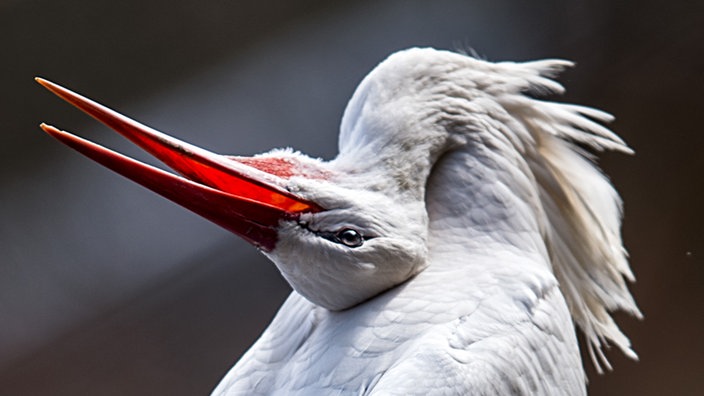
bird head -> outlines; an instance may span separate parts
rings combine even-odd
[[[349,308],[404,281],[425,268],[427,222],[424,205],[417,201],[405,201],[384,191],[370,188],[366,177],[337,171],[333,163],[326,163],[292,152],[274,152],[257,158],[283,160],[299,164],[305,164],[323,177],[295,176],[287,179],[287,187],[299,197],[315,203],[325,210],[301,212],[294,220],[282,221],[277,228],[277,241],[274,248],[264,252],[277,266],[283,275],[297,292],[316,304],[332,310]]]
[[[407,280],[426,267],[427,216],[422,200],[410,198],[418,194],[392,194],[380,171],[359,172],[349,168],[346,161],[323,162],[289,150],[277,150],[253,157],[241,157],[216,154],[147,127],[89,99],[51,82],[37,78],[39,83],[55,94],[113,129],[178,172],[180,176],[143,163],[67,132],[45,124],[40,125],[48,134],[101,164],[175,202],[234,233],[255,246],[274,262],[294,289],[315,304],[331,310],[347,309]]]

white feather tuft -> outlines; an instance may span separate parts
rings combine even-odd
[[[506,70],[524,77],[524,83],[516,84],[512,93],[503,88],[504,93],[496,97],[504,107],[528,132],[534,142],[533,148],[524,153],[536,181],[545,220],[543,232],[553,268],[574,320],[587,338],[591,357],[598,371],[602,373],[602,366],[611,367],[602,350],[608,340],[614,343],[630,358],[637,359],[637,355],[632,351],[629,340],[620,330],[610,315],[609,311],[622,310],[640,318],[641,314],[627,288],[625,279],[634,280],[620,234],[622,203],[618,194],[586,153],[572,142],[576,142],[598,151],[611,150],[633,153],[616,134],[597,122],[609,122],[614,119],[610,114],[588,107],[543,101],[519,94],[527,91],[534,94],[549,92],[561,92],[561,85],[548,79],[571,63],[558,60],[548,60],[521,64],[502,63]]]

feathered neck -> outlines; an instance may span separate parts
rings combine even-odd
[[[619,137],[599,123],[612,121],[611,115],[591,108],[538,100],[537,96],[549,93],[563,93],[563,87],[550,78],[572,63],[560,59],[523,63],[489,63],[459,54],[431,49],[412,49],[392,55],[365,78],[350,102],[343,118],[340,140],[340,156],[335,160],[337,167],[353,169],[365,174],[392,178],[394,182],[383,181],[380,186],[391,185],[414,199],[426,196],[426,184],[434,168],[458,151],[472,154],[464,157],[467,168],[479,182],[482,175],[503,178],[510,204],[488,221],[501,221],[502,216],[511,227],[522,226],[535,232],[525,242],[524,248],[546,256],[564,295],[574,320],[587,337],[591,356],[599,371],[602,363],[611,368],[601,350],[606,339],[613,341],[628,357],[637,357],[608,312],[620,309],[640,318],[639,312],[623,279],[633,280],[620,237],[621,200],[609,182],[584,151],[573,142],[597,150],[631,151]],[[442,185],[453,186],[452,179]],[[459,175],[454,182],[464,183]],[[525,212],[531,218],[520,218]],[[519,214],[516,204],[523,206]]]

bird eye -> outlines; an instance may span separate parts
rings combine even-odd
[[[362,245],[364,240],[361,234],[356,231],[352,229],[347,228],[338,232],[336,236],[337,240],[341,243],[349,247],[358,247]]]

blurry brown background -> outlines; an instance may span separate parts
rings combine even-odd
[[[630,362],[615,350],[609,354],[616,371],[600,377],[589,368],[591,395],[696,395],[704,385],[704,220],[703,215],[704,153],[704,2],[684,1],[368,1],[329,2],[320,0],[194,1],[91,1],[0,0],[0,334],[0,395],[48,395],[207,394],[265,326],[289,291],[273,266],[249,246],[215,226],[83,158],[44,135],[37,126],[43,120],[143,159],[149,158],[32,82],[36,74],[71,87],[154,127],[218,152],[247,155],[286,145],[325,159],[335,156],[338,123],[344,107],[358,81],[390,52],[407,47],[472,48],[489,60],[522,60],[563,56],[579,64],[560,79],[568,88],[566,100],[600,107],[618,116],[613,128],[638,152],[635,157],[607,154],[600,161],[627,202],[623,234],[638,281],[631,288],[647,319],[641,322],[619,315],[619,323],[630,337],[642,361]]]

